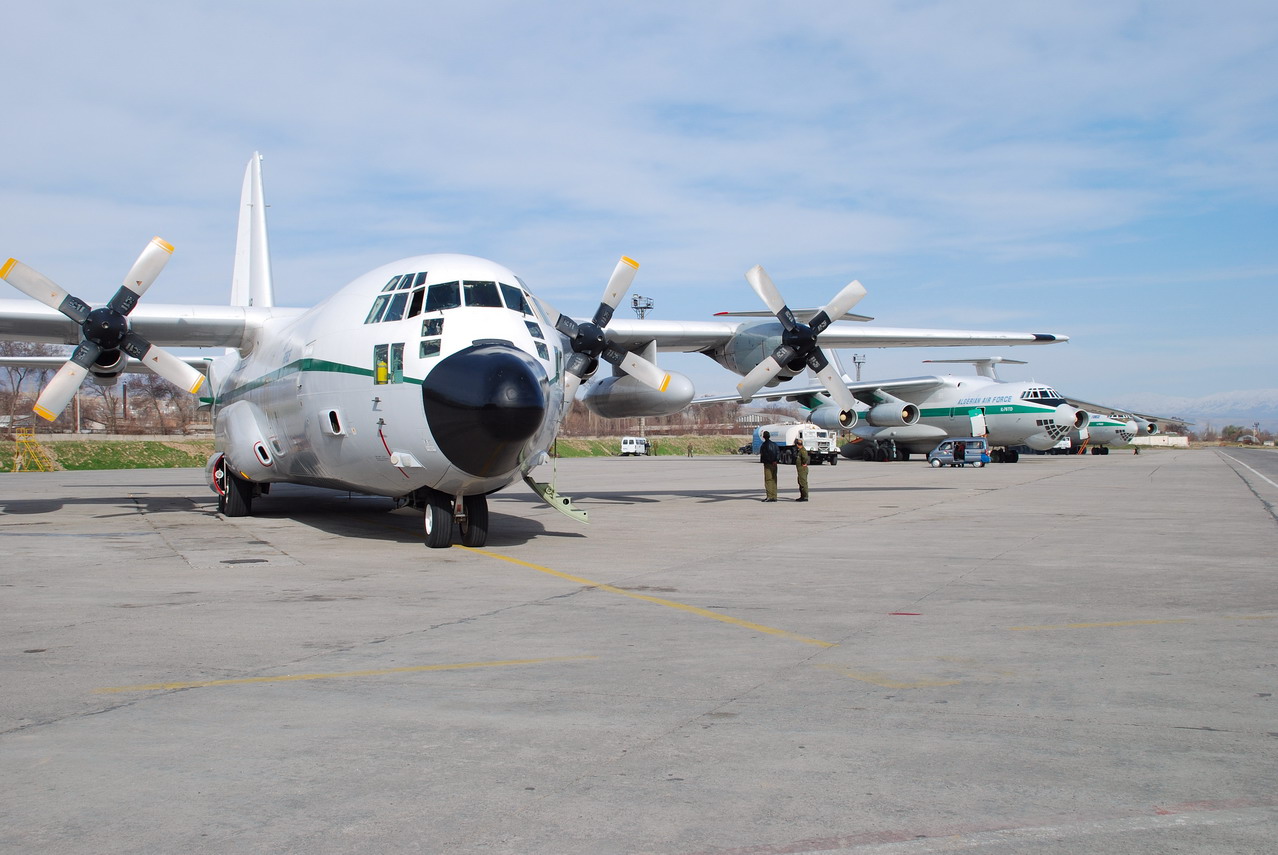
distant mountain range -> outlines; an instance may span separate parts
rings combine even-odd
[[[1208,424],[1217,431],[1228,425],[1237,425],[1250,429],[1258,421],[1263,431],[1278,431],[1278,388],[1221,392],[1198,398],[1177,397],[1148,394],[1135,396],[1123,402],[1137,411],[1151,414],[1180,417],[1195,423],[1191,430],[1204,431]]]

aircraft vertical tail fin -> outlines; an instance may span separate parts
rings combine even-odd
[[[274,305],[272,277],[266,223],[266,212],[261,173],[261,155],[254,151],[245,172],[240,207],[231,292],[231,305],[238,306],[270,307]]]

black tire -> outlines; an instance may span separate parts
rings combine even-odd
[[[252,483],[240,477],[228,469],[224,469],[225,475],[223,479],[225,494],[219,497],[219,510],[227,517],[245,517],[251,515],[252,495]]]
[[[485,545],[488,531],[488,507],[485,495],[476,495],[464,497],[465,520],[461,526],[461,536],[462,544],[469,547],[481,547]]]
[[[832,454],[829,458],[830,466],[836,466],[838,463],[839,454]]]
[[[431,548],[446,548],[451,546],[453,522],[452,503],[450,497],[431,489],[424,511],[424,525],[426,545]]]

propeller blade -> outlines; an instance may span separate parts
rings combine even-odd
[[[150,344],[146,339],[131,330],[119,348],[129,355],[140,360],[153,372],[191,394],[196,394],[204,382],[204,374],[162,348]]]
[[[748,373],[737,385],[741,401],[748,402],[753,394],[765,385],[781,371],[782,366],[774,356],[769,356]]]
[[[757,265],[748,271],[745,275],[752,288],[788,331],[796,326],[795,317],[786,304],[784,299],[770,277],[761,265]]]
[[[575,337],[579,325],[571,318],[561,313],[555,325],[555,329],[570,338]]]
[[[69,359],[58,371],[42,391],[33,407],[33,411],[42,418],[48,421],[54,421],[73,398],[88,374],[88,368]],[[90,365],[93,360],[89,358]]]
[[[624,255],[618,262],[606,287],[600,306],[595,315],[593,321],[597,325],[603,327],[610,321],[613,313],[631,286],[636,275],[640,263]]]
[[[867,294],[866,290],[859,281],[853,280],[827,304],[825,308],[812,319],[811,327],[816,335],[823,331],[834,321],[839,319],[860,301]]]
[[[111,309],[127,316],[136,305],[139,298],[146,293],[172,256],[174,250],[173,246],[157,236],[153,238],[143,250],[125,277],[122,285],[108,305]]]
[[[77,323],[83,323],[90,310],[89,306],[79,299],[72,296],[62,287],[46,276],[18,260],[11,258],[0,269],[0,277],[7,281],[19,290],[47,306],[60,311]]]
[[[602,358],[651,388],[664,392],[670,383],[671,377],[669,373],[661,369],[654,363],[633,352],[624,352],[610,347],[603,352]]]
[[[564,403],[565,408],[570,407],[575,397],[576,393],[581,381],[581,377],[577,374],[565,371],[564,376]]]
[[[841,411],[854,411],[856,400],[848,388],[836,367],[827,360],[823,366],[816,371],[817,377],[830,394],[833,400]]]

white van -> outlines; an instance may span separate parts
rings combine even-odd
[[[647,439],[643,437],[626,436],[621,438],[621,456],[647,456],[651,454],[651,445]]]

